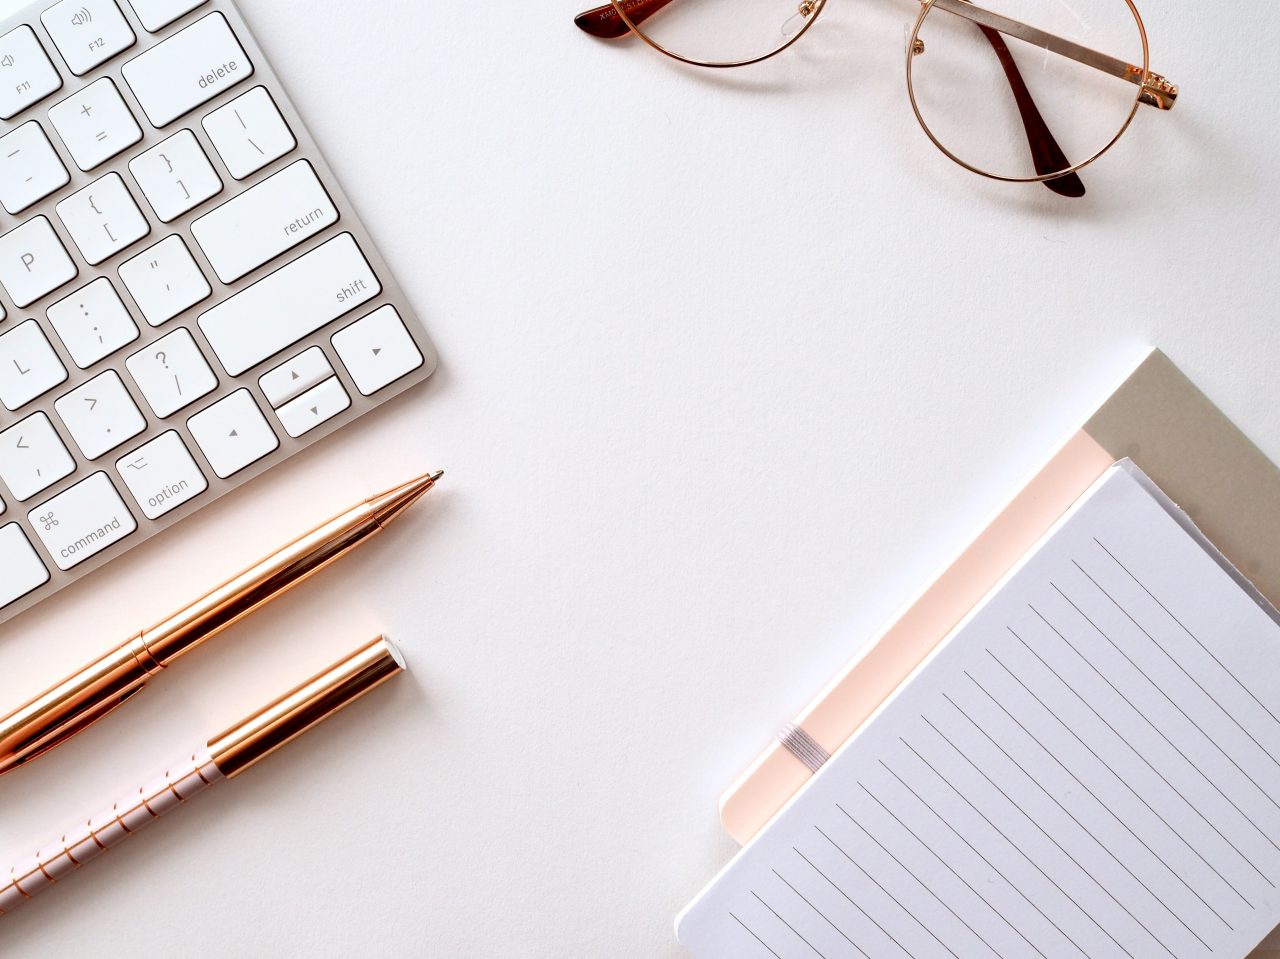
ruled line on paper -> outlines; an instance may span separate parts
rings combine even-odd
[[[1105,853],[1175,920],[1204,946],[1208,949],[1208,944],[1189,926],[1181,916],[1170,907],[1168,903],[1152,890],[1149,885],[1133,872],[1132,868],[1117,855],[1107,844],[1102,841],[1073,813],[1059,800],[1031,773],[1002,747],[991,735],[954,701],[950,695],[944,693],[944,697],[974,728],[978,732],[990,742],[1012,763],[1022,772],[1024,776],[1085,834],[1099,849]],[[1038,744],[1044,752],[1061,765],[1060,761],[1028,730],[966,670],[965,675],[1019,726],[1025,734]],[[1093,880],[1119,905],[1133,918],[1138,921],[1111,891],[1095,879]],[[1108,808],[1086,787],[1063,766],[1062,767],[1075,781],[1085,788],[1089,795],[1105,809]],[[1146,848],[1150,851],[1150,847],[1137,836],[1132,829],[1116,817],[1118,822]],[[1175,877],[1184,882],[1160,857],[1156,856],[1157,860]],[[1187,888],[1208,908],[1213,909],[1188,884]],[[1036,822],[1026,812],[1017,807],[1030,822]],[[1037,827],[1048,836],[1043,827],[1036,823]],[[989,779],[984,771],[983,776]],[[1152,932],[1152,937],[1158,939]],[[1166,945],[1166,951],[1170,951]]]
[[[901,951],[911,959],[916,958],[877,921],[872,917],[837,883],[800,851],[796,849],[796,853],[820,876],[854,906],[865,918],[879,929],[889,941],[893,942]]]
[[[867,959],[871,958],[844,930],[821,910],[774,868],[771,872],[807,905],[846,941],[856,949],[863,956]]]
[[[1042,865],[1034,859],[1017,843],[1002,830],[963,792],[912,746],[904,739],[899,740],[942,782],[987,823],[989,827],[1003,839],[1016,852],[1059,891],[1068,900],[1074,905],[1081,915],[1092,923],[1131,959],[1134,959],[1133,954],[1121,944],[1119,940],[1053,878],[1047,873]],[[1064,850],[1064,855],[1071,858]]]
[[[880,764],[909,792],[937,818],[939,822],[952,832],[990,869],[996,874],[1035,911],[1051,925],[1087,959],[1088,953],[1068,934],[1060,926],[1044,913],[1040,906],[1029,898],[1019,885],[1015,883],[986,856],[971,844],[970,839],[961,833],[896,772],[881,759]]]
[[[774,950],[749,926],[739,917],[734,913],[730,911],[729,916],[736,922],[776,959],[782,959],[782,957]]]
[[[1197,847],[1188,840],[1125,778],[1068,724],[1015,673],[1004,662],[995,659],[1009,675],[1110,774],[1115,781],[1126,789],[1223,883],[1252,910],[1255,906],[1203,854]],[[1176,795],[1229,845],[1239,857],[1265,878],[1255,865],[1222,835],[1216,826],[1149,762],[1142,754],[1103,717],[1032,648],[1010,627],[1009,632],[1082,704],[1161,779]],[[1218,915],[1229,928],[1233,928],[1224,918]]]
[[[1178,754],[1191,769],[1225,801],[1229,804],[1236,813],[1249,824],[1259,837],[1265,840],[1280,854],[1280,845],[1247,814],[1239,806],[1219,785],[1214,778],[1207,775],[1204,770],[1170,739],[1166,733],[1157,725],[1121,691],[1060,631],[1034,606],[1028,607],[1075,653],[1077,657],[1099,676],[1130,708],[1141,719],[1172,749]],[[1259,870],[1272,888],[1276,888],[1274,883]]]
[[[1280,770],[1280,762],[1240,721],[1234,714],[1230,711],[1193,675],[1180,660],[1175,657],[1121,604],[1084,569],[1078,561],[1072,560],[1073,564],[1117,610],[1124,614],[1163,655],[1170,662],[1225,716]]]
[[[1220,660],[1218,656],[1193,633],[1131,570],[1115,556],[1113,552],[1095,536],[1093,540],[1121,570],[1153,600],[1237,685],[1244,692],[1280,726],[1280,718],[1231,670]]]
[[[966,921],[946,901],[907,866],[872,833],[843,807],[837,803],[837,808],[863,833],[870,839],[923,889],[927,892],[955,918],[976,938],[1000,959],[1005,959],[999,952]],[[947,946],[949,952],[955,953]]]
[[[1173,878],[1177,880],[1230,929],[1230,924],[1161,856],[1108,804],[1102,801],[1090,787],[1010,711],[1008,707],[998,699],[966,670],[965,675],[1054,763],[1066,773],[1105,812],[1144,848]],[[1041,792],[1048,797],[1120,865],[1132,876],[1128,866],[1121,862],[1109,848],[1095,837],[1038,779],[991,738],[990,734],[965,713],[948,695],[944,695],[976,729],[1006,755]],[[1168,905],[1138,878],[1133,877],[1176,919],[1203,944],[1207,945]],[[1021,682],[989,648],[986,652],[1016,680]],[[1071,727],[1065,726],[1069,733]]]
[[[1142,928],[1153,941],[1172,957],[1177,956],[1168,945],[1146,924],[1142,922],[1111,888],[1080,862],[1078,858],[1065,848],[1060,840],[1046,830],[1042,824],[1018,803],[981,767],[962,749],[926,718],[922,717],[932,730],[967,763],[1031,825],[1042,835],[1086,877],[1132,920]],[[1104,927],[1098,925],[1120,947],[1120,942]],[[1128,955],[1128,950],[1121,946]]]
[[[859,781],[858,786],[886,813],[897,822],[897,824],[931,854],[934,859],[954,876],[978,899],[1011,930],[1015,933],[1043,959],[1049,958],[1016,926],[1008,918],[985,897],[974,888],[971,883],[958,873],[953,866],[942,857],[904,822],[877,796],[863,783]],[[994,948],[987,943],[989,948],[996,952]]]
[[[756,892],[752,890],[752,895],[789,930],[798,939],[802,942],[815,954],[821,959],[828,959],[786,919],[779,914],[774,907],[768,903]]]
[[[1261,787],[1253,776],[1211,735],[1158,683],[1121,648],[1108,633],[1104,631],[1055,583],[1051,581],[1050,586],[1077,611],[1076,612],[1114,649],[1121,654],[1148,683],[1239,772],[1253,785],[1259,794],[1269,802],[1280,812],[1280,803],[1266,790]]]
[[[887,889],[842,847],[819,827],[815,826],[820,835],[850,862],[906,915],[949,953],[955,959],[959,959],[955,952],[945,943],[905,905]]]

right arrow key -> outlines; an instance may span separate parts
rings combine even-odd
[[[423,358],[394,306],[386,305],[332,335],[332,344],[361,393],[367,397],[423,365]]]

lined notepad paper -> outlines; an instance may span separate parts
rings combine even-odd
[[[808,785],[678,919],[678,937],[700,959],[1038,958],[1243,959],[1280,921],[1280,694],[1280,621],[1136,467],[1124,462],[1108,472]]]

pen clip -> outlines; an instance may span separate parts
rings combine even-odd
[[[16,755],[11,757],[7,763],[0,764],[0,773],[25,764],[64,743],[109,714],[146,686],[140,685],[122,694],[103,701],[90,704],[87,708],[74,714],[59,724],[55,731],[40,740],[38,745],[28,751],[20,745],[15,751]]]

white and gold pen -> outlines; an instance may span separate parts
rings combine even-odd
[[[213,785],[236,776],[305,731],[406,668],[399,651],[384,637],[377,638],[215,737],[163,773],[98,814],[83,821],[32,856],[12,867],[7,876],[0,876],[0,916],[5,915],[152,822]]]

